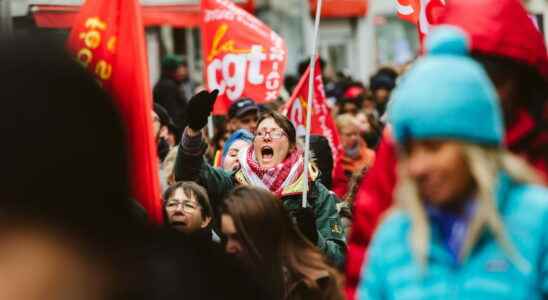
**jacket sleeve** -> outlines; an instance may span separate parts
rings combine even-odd
[[[201,136],[191,137],[184,132],[175,163],[174,172],[176,181],[193,181],[203,186],[207,191],[213,208],[216,209],[219,204],[214,201],[219,201],[224,198],[225,194],[229,191],[233,189],[234,185],[231,174],[219,169],[214,168],[206,163],[203,157],[203,155],[208,147]]]
[[[364,257],[366,253],[366,249],[371,239],[375,229],[382,215],[391,205],[393,200],[392,196],[396,183],[396,158],[395,145],[386,127],[377,155],[376,161],[371,169],[362,181],[355,198],[352,227],[350,231],[348,247],[348,254],[346,266],[346,273],[345,290],[348,300],[352,300],[356,299],[354,295],[360,278],[361,271],[361,267],[364,263]]]
[[[314,183],[317,194],[317,198],[314,204],[314,209],[316,216],[316,226],[318,230],[318,246],[320,249],[338,268],[343,268],[346,254],[346,243],[340,217],[336,208],[337,201],[334,194],[329,191],[319,182]]]

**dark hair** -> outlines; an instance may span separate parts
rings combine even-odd
[[[188,181],[180,181],[182,182],[177,182],[169,187],[164,193],[164,207],[166,206],[169,199],[174,195],[177,190],[182,189],[182,190],[186,197],[194,197],[200,205],[202,214],[204,218],[213,216],[212,208],[210,204],[209,198],[205,189],[201,186],[194,182]]]
[[[504,112],[506,116],[515,112],[517,107],[525,108],[538,123],[542,122],[545,103],[548,96],[548,85],[545,78],[532,66],[522,62],[506,57],[488,54],[475,53],[471,56],[484,67],[495,87],[508,82],[512,82],[515,88],[511,92],[510,98],[511,103],[503,103]]]
[[[270,192],[264,189],[250,186],[239,186],[232,191],[221,205],[221,214],[227,214],[232,218],[238,234],[241,238],[243,245],[249,254],[249,262],[253,272],[260,276],[259,280],[270,289],[271,294],[283,298],[288,284],[285,280],[284,272],[289,272],[291,279],[304,281],[310,288],[319,288],[313,276],[314,271],[327,271],[334,280],[338,279],[337,272],[326,263],[323,256],[315,246],[303,236],[291,219],[288,213],[280,201]]]
[[[294,126],[288,118],[282,114],[275,111],[270,111],[261,115],[257,123],[257,129],[261,123],[268,118],[272,118],[279,127],[284,131],[287,136],[289,141],[290,147],[295,146],[297,142],[296,139],[296,131]]]

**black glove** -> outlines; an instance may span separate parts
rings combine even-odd
[[[307,238],[315,245],[317,245],[318,239],[318,233],[316,225],[316,217],[314,211],[312,207],[308,207],[304,208],[300,208],[296,210],[291,211],[291,214],[295,223],[302,234]]]
[[[186,111],[186,117],[188,125],[190,128],[197,131],[202,129],[207,124],[208,118],[211,113],[213,109],[214,104],[218,94],[218,90],[213,90],[211,93],[205,90],[197,94],[192,97],[189,102]]]

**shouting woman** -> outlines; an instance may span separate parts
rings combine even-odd
[[[320,248],[335,265],[342,267],[346,247],[340,220],[336,207],[336,197],[317,180],[318,173],[314,167],[309,168],[309,178],[304,178],[305,163],[302,150],[297,144],[295,128],[286,117],[276,112],[265,113],[259,120],[252,144],[239,151],[238,161],[241,168],[232,172],[226,172],[208,165],[201,159],[206,149],[201,130],[206,124],[217,95],[217,90],[210,93],[203,91],[192,98],[189,104],[190,114],[179,151],[175,169],[176,180],[188,180],[195,181],[206,188],[215,208],[219,206],[218,199],[222,199],[238,185],[252,185],[266,189],[276,195],[290,212],[304,235]],[[301,201],[306,182],[309,187],[307,209],[301,208]]]

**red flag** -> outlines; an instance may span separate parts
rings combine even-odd
[[[431,26],[439,23],[439,18],[448,0],[396,0],[397,14],[402,19],[417,25],[421,46],[425,37],[429,32]]]
[[[342,154],[342,147],[339,140],[339,135],[330,111],[326,103],[326,99],[322,77],[321,70],[319,66],[319,58],[315,60],[314,77],[314,90],[313,109],[311,123],[311,134],[324,136],[328,141],[333,153],[333,161],[337,163],[340,154]],[[310,66],[302,76],[285,108],[285,114],[294,125],[297,132],[297,136],[304,136],[306,133],[306,119],[309,82]]]
[[[201,0],[201,8],[203,16],[202,31],[202,45],[204,61],[204,76],[208,90],[218,89],[220,93],[214,108],[214,114],[225,114],[233,101],[243,97],[248,97],[260,103],[272,101],[278,97],[283,84],[283,76],[286,68],[287,58],[287,49],[284,40],[267,26],[248,12],[238,7],[228,0]]]
[[[152,102],[145,52],[144,30],[141,17],[141,9],[137,0],[87,0],[81,9],[76,19],[68,40],[68,48],[87,69],[94,74],[102,86],[113,96],[127,130],[132,196],[139,201],[148,212],[149,218],[159,223],[162,221],[162,214],[158,174],[158,160],[152,130],[152,122],[151,118]]]

